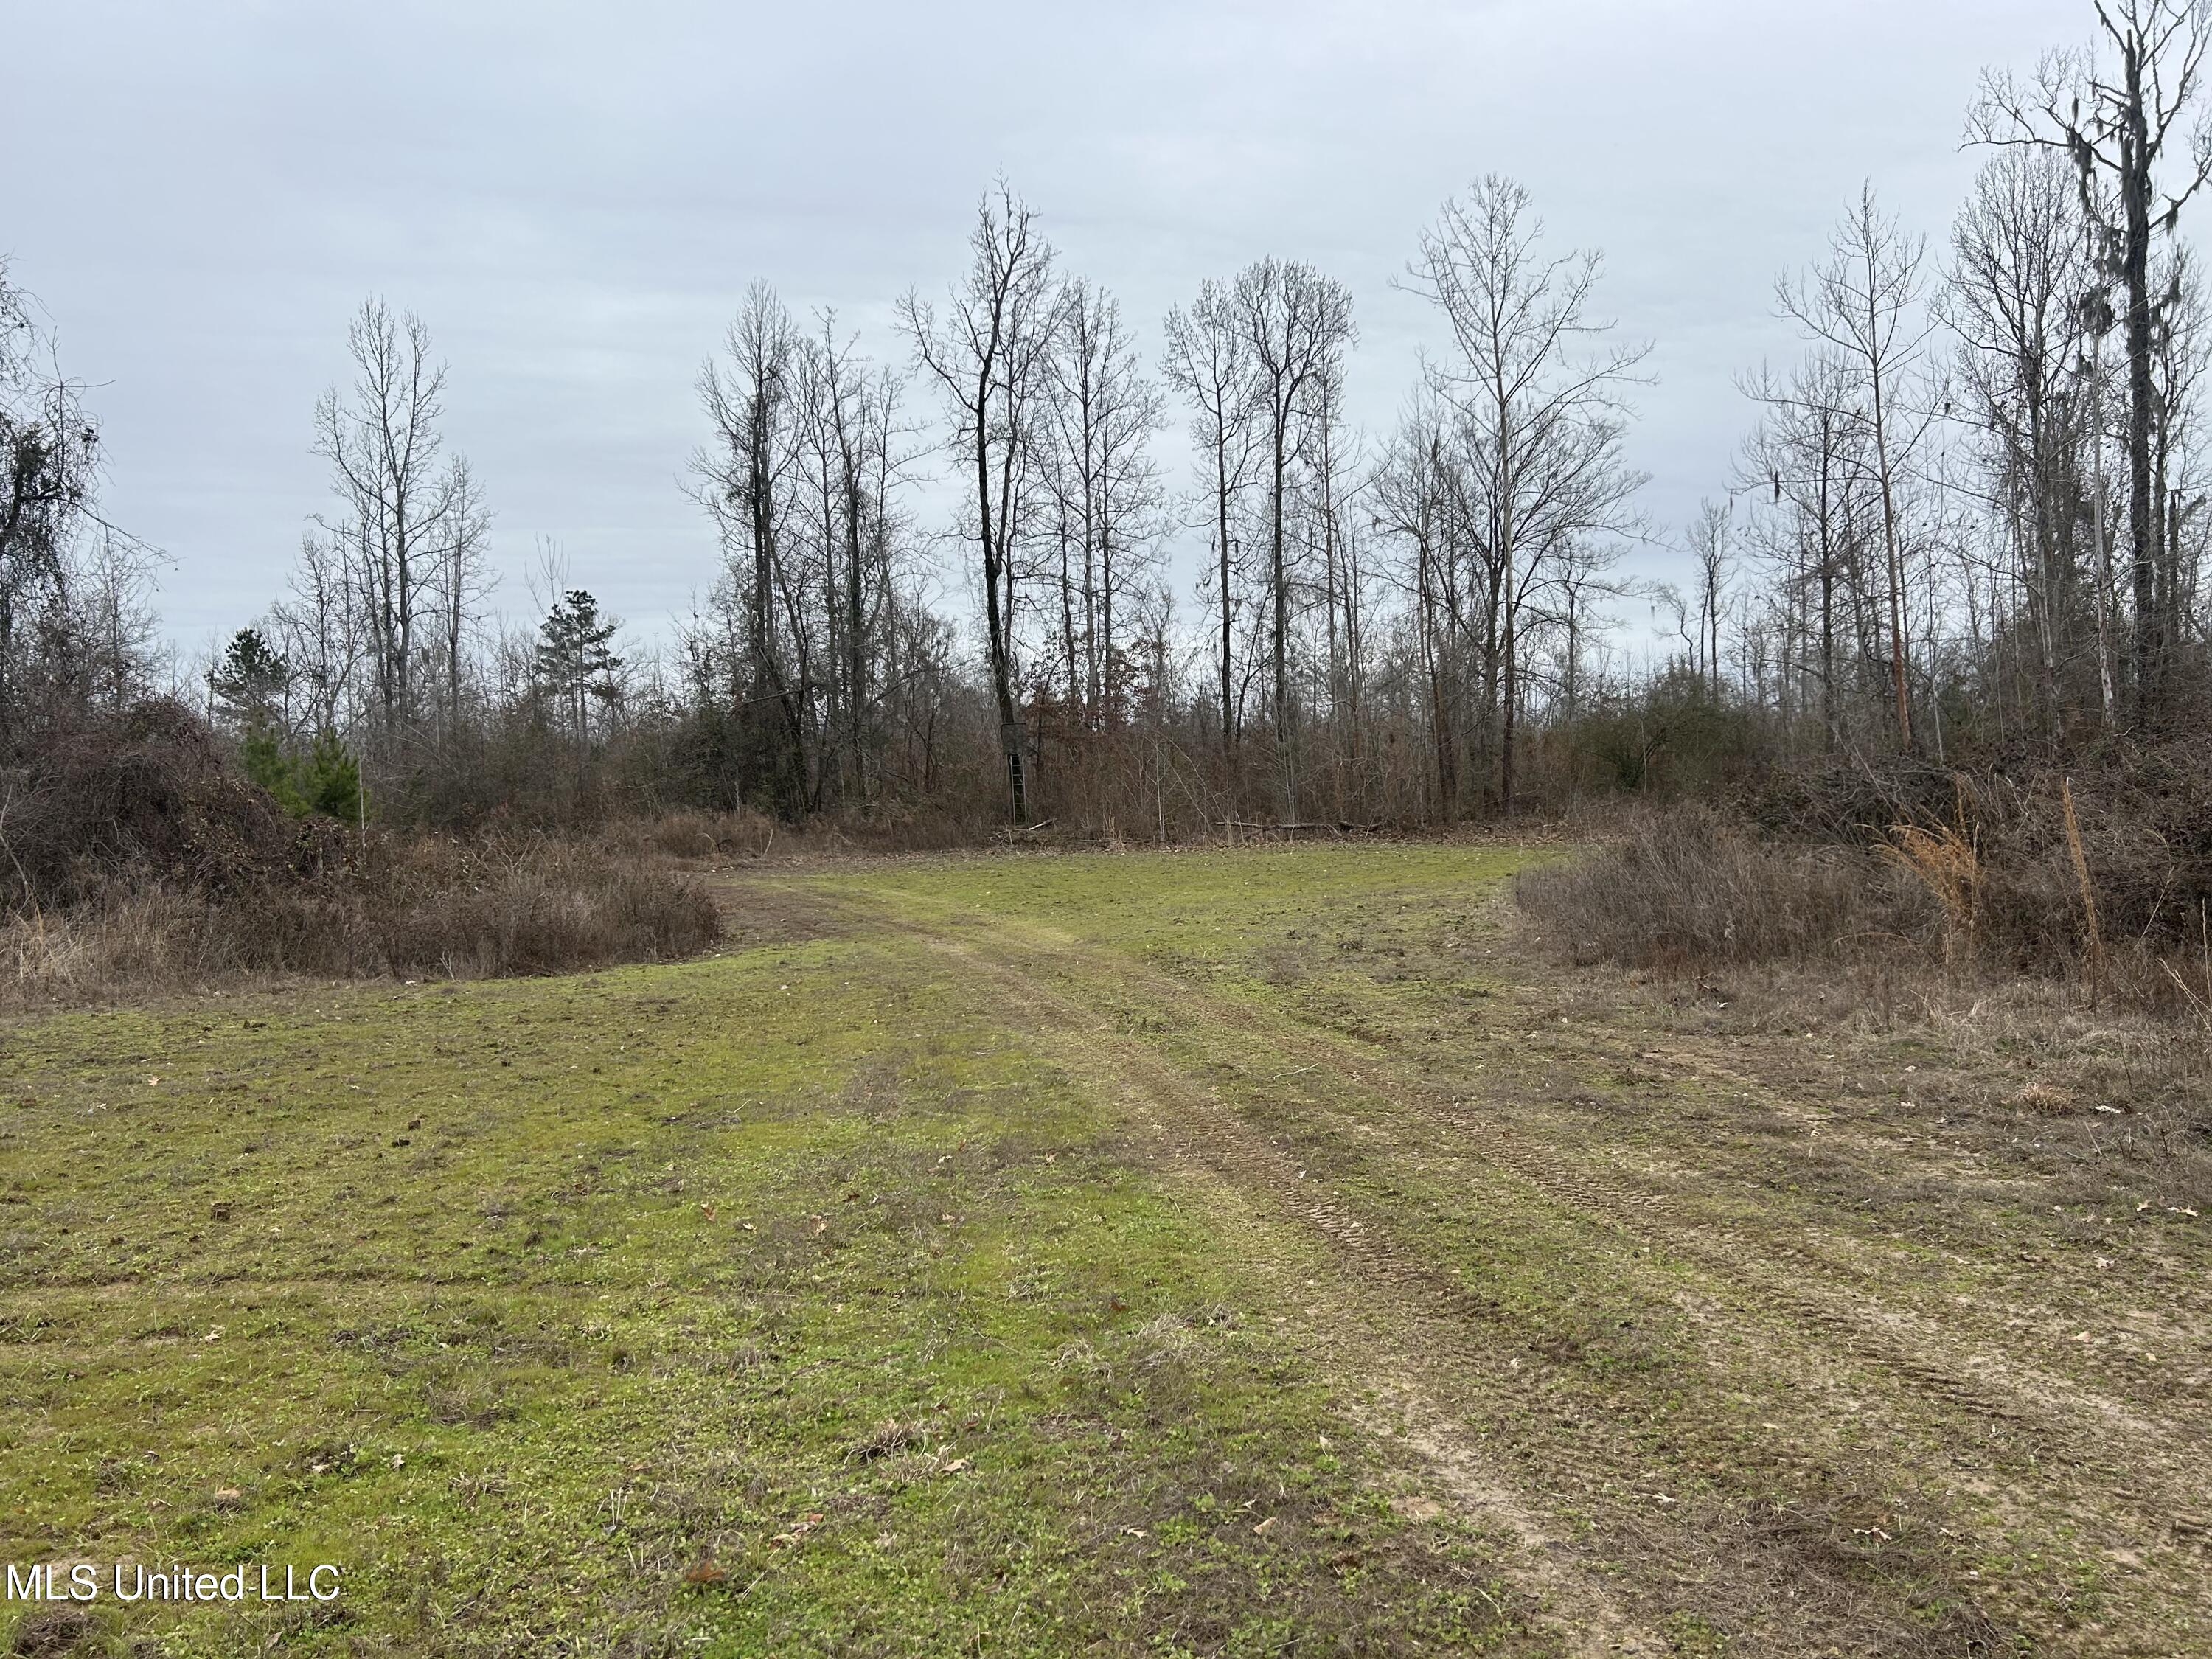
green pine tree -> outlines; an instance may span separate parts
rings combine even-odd
[[[258,629],[246,627],[233,635],[220,662],[206,674],[215,712],[234,729],[251,736],[271,730],[282,723],[295,675],[289,659],[276,650]]]
[[[248,779],[268,792],[285,811],[295,817],[305,817],[311,806],[299,787],[296,764],[284,751],[275,732],[265,728],[250,731],[240,744],[241,765]]]
[[[610,704],[617,697],[623,659],[611,650],[610,642],[622,626],[619,619],[601,615],[596,599],[586,591],[572,590],[552,609],[541,625],[536,665],[540,682],[557,697],[575,744],[580,781],[589,753],[590,705],[594,701]]]
[[[319,732],[308,757],[298,766],[298,789],[308,810],[350,823],[365,821],[365,803],[357,759],[344,748],[335,732],[326,727]]]

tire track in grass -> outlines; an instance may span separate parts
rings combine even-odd
[[[1109,947],[1091,945],[1038,924],[939,904],[941,925],[874,918],[987,963],[1017,1002],[1060,1024],[1084,1024],[1116,1051],[1119,1065],[1155,1064],[1158,1042],[1121,1043],[1093,1006],[1045,990],[1039,973],[1127,992],[1171,1011],[1174,1024],[1237,1032],[1273,1060],[1294,1059],[1358,1085],[1392,1112],[1409,1109],[1455,1130],[1472,1158],[1507,1172],[1552,1203],[1694,1265],[1719,1285],[1723,1299],[1693,1310],[1698,1322],[1738,1342],[1768,1343],[1778,1316],[1790,1336],[1815,1352],[1765,1356],[1801,1368],[1814,1361],[1815,1387],[1844,1391],[1821,1352],[1871,1364],[1891,1383],[1888,1413],[1909,1444],[1933,1431],[1960,1486],[2006,1509],[2025,1496],[2033,1531],[2049,1534],[2051,1516],[2066,1517],[2054,1540],[2077,1528],[2121,1535],[2111,1558],[2155,1565],[2148,1599],[2183,1607],[2201,1604],[2204,1562],[2192,1527],[2201,1489],[2196,1431],[2145,1417],[2118,1401],[2039,1369],[1984,1353],[1962,1355],[1923,1319],[1856,1290],[1814,1285],[1706,1231],[1664,1195],[1613,1181],[1476,1110],[1428,1075],[1362,1054],[1338,1040],[1177,978]],[[1437,1308],[1463,1307],[1466,1292],[1449,1275],[1425,1266],[1413,1271],[1343,1206],[1296,1196],[1294,1160],[1179,1073],[1184,1134],[1191,1133],[1188,1101],[1205,1097],[1212,1137],[1226,1117],[1277,1164],[1269,1172],[1230,1158],[1224,1173],[1267,1187],[1362,1269]],[[1990,1457],[2025,1457],[2037,1471],[2035,1490],[2021,1495],[1991,1475]],[[1426,1328],[1407,1346],[1423,1353],[1450,1352],[1449,1332]],[[2116,1436],[2125,1443],[2127,1485],[2085,1478],[2111,1469]],[[1606,1475],[1570,1447],[1562,1464],[1601,1488]],[[1966,1434],[1955,1413],[1969,1413],[1990,1425],[1979,1437]]]
[[[1987,1355],[1948,1356],[1953,1340],[1917,1316],[1860,1292],[1816,1288],[1746,1256],[1735,1243],[1698,1237],[1698,1224],[1663,1194],[1623,1186],[1528,1138],[1412,1068],[1376,1060],[1336,1039],[1203,990],[1133,959],[1027,924],[1015,923],[1042,953],[1085,964],[1097,975],[1142,982],[1151,994],[1216,1025],[1243,1030],[1289,1054],[1322,1065],[1386,1103],[1413,1103],[1465,1133],[1474,1155],[1516,1176],[1547,1197],[1743,1283],[1801,1320],[1840,1336],[1854,1357],[1891,1369],[1985,1417],[2034,1427],[2061,1450],[2085,1421],[2140,1441],[2150,1449],[2197,1437],[2201,1425],[2146,1414],[2122,1401],[2038,1367]],[[2099,1448],[2083,1447],[2083,1455],[2102,1455]],[[2193,1482],[2193,1470],[2176,1468]]]
[[[1278,1056],[1296,1058],[1357,1084],[1386,1109],[1408,1106],[1452,1127],[1476,1160],[1506,1170],[1552,1201],[1700,1267],[1730,1297],[1698,1315],[1740,1340],[1760,1341],[1777,1311],[1819,1346],[1876,1367],[1903,1386],[1893,1403],[1899,1431],[1935,1427],[1955,1442],[1955,1425],[1915,1410],[1919,1397],[1933,1397],[2003,1429],[2033,1457],[2040,1495],[2078,1522],[2123,1533],[2115,1559],[2154,1553],[2212,1604],[2212,1580],[2206,1577],[2204,1469],[2212,1459],[2202,1419],[2151,1413],[2046,1370],[1985,1351],[1968,1352],[1923,1317],[1857,1288],[1808,1283],[1802,1269],[1760,1260],[1726,1237],[1714,1237],[1665,1194],[1627,1188],[1528,1137],[1415,1069],[1364,1054],[1346,1041],[1194,985],[1127,955],[1018,919],[1005,924],[1043,959],[1067,962],[1089,978],[1117,980],[1214,1027],[1239,1030]],[[1987,1437],[1959,1447],[1966,1480],[1986,1479]],[[2069,1480],[2067,1471],[2120,1474],[2123,1484]]]
[[[1836,1578],[1810,1595],[1775,1590],[1803,1564],[1766,1548],[1721,1505],[1663,1497],[1681,1519],[1666,1530],[1636,1525],[1593,1535],[1573,1521],[1547,1522],[1545,1511],[1576,1517],[1662,1495],[1634,1492],[1635,1475],[1573,1431],[1589,1425],[1577,1402],[1549,1389],[1545,1378],[1477,1339],[1495,1312],[1448,1271],[1418,1257],[1333,1197],[1291,1157],[1145,1042],[1121,1035],[1087,1002],[1048,988],[1022,965],[926,927],[886,921],[992,982],[995,1002],[1078,1073],[1103,1079],[1133,1115],[1147,1125],[1166,1158],[1269,1201],[1323,1240],[1340,1267],[1334,1283],[1306,1287],[1312,1340],[1340,1377],[1372,1393],[1467,1518],[1504,1528],[1523,1545],[1512,1566],[1564,1616],[1575,1654],[1659,1654],[1677,1649],[1626,1602],[1595,1565],[1598,1543],[1615,1553],[1629,1540],[1641,1568],[1630,1589],[1644,1607],[1677,1613],[1680,1596],[1740,1578],[1723,1601],[1765,1608],[1757,1650],[1794,1654],[1950,1651],[1862,1588]],[[1511,1476],[1485,1441],[1510,1449]],[[1549,1494],[1548,1504],[1518,1495],[1534,1488]]]
[[[1443,1348],[1445,1334],[1434,1310],[1462,1306],[1471,1300],[1454,1281],[1387,1249],[1359,1218],[1322,1194],[1291,1159],[1180,1074],[1116,1035],[1079,1006],[960,941],[916,929],[920,942],[993,981],[997,1002],[1078,1074],[1104,1072],[1119,1104],[1146,1129],[1168,1169],[1241,1194],[1258,1194],[1320,1236],[1354,1282],[1302,1285],[1291,1300],[1321,1304],[1330,1316],[1317,1329],[1342,1329],[1355,1322],[1367,1335],[1358,1364],[1346,1344],[1323,1344],[1340,1376],[1372,1393],[1388,1409],[1362,1425],[1402,1437],[1463,1519],[1504,1533],[1517,1545],[1507,1570],[1541,1598],[1569,1652],[1580,1659],[1667,1654],[1670,1645],[1630,1618],[1605,1584],[1574,1562],[1562,1529],[1548,1524],[1520,1497],[1425,1384],[1421,1357]]]

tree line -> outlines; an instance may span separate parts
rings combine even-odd
[[[1364,432],[1345,413],[1359,336],[1351,290],[1310,262],[1270,256],[1202,281],[1148,333],[1048,241],[1039,214],[1002,179],[982,198],[953,280],[897,299],[894,329],[872,342],[755,283],[696,385],[703,434],[689,486],[719,550],[701,602],[662,652],[635,647],[545,546],[532,625],[494,624],[485,491],[441,434],[446,377],[422,322],[371,301],[348,331],[351,376],[313,412],[333,505],[308,527],[285,593],[200,677],[209,708],[307,799],[356,758],[380,810],[441,820],[695,804],[775,813],[1115,823],[1169,835],[1225,821],[1446,821],[1692,776],[1711,754],[1991,756],[2182,731],[2206,708],[2204,368],[2212,344],[2198,268],[2177,232],[2212,165],[2201,112],[2207,13],[2194,0],[2106,0],[2091,46],[1984,80],[1964,126],[1979,170],[1937,249],[1863,192],[1816,258],[1777,280],[1774,307],[1803,343],[1796,360],[1745,369],[1747,431],[1731,470],[1689,525],[1651,522],[1626,447],[1648,351],[1602,313],[1601,256],[1553,245],[1526,189],[1492,175],[1449,200],[1415,239],[1400,282],[1434,317],[1432,346],[1390,432]],[[73,387],[39,366],[29,311],[0,283],[0,745],[152,684],[144,551],[96,515],[97,433]],[[1629,553],[1672,545],[1686,581],[1630,580]],[[1623,618],[1644,606],[1666,631],[1657,654],[1632,649]],[[1171,477],[1157,452],[1173,422],[1188,429],[1188,476]],[[1168,554],[1203,548],[1182,586]]]

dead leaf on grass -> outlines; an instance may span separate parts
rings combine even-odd
[[[823,1513],[817,1511],[805,1514],[787,1532],[775,1535],[768,1541],[770,1548],[787,1549],[794,1547],[806,1535],[820,1525],[824,1518]]]

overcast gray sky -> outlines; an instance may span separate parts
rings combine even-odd
[[[832,305],[879,356],[904,361],[890,303],[910,284],[935,294],[957,273],[977,194],[1000,168],[1041,213],[1066,264],[1115,289],[1156,356],[1162,314],[1200,281],[1267,253],[1307,258],[1352,284],[1363,337],[1351,374],[1353,416],[1382,436],[1437,331],[1419,301],[1389,286],[1440,201],[1487,171],[1512,174],[1532,190],[1557,244],[1605,251],[1604,308],[1655,347],[1632,446],[1654,519],[1676,526],[1723,483],[1747,415],[1732,376],[1793,346],[1771,312],[1774,274],[1813,258],[1863,179],[1938,246],[1976,161],[1956,143],[1979,69],[2087,38],[2089,0],[1499,0],[1486,3],[751,4],[702,0],[326,4],[315,0],[75,0],[7,6],[9,64],[0,75],[0,250],[44,305],[105,428],[110,516],[169,553],[161,608],[187,649],[249,621],[277,592],[308,516],[328,503],[310,432],[317,391],[343,374],[346,319],[370,293],[422,314],[451,368],[449,443],[472,460],[495,515],[501,607],[519,618],[535,539],[559,538],[578,581],[647,634],[712,582],[714,544],[681,483],[702,428],[691,384],[750,279],[769,279],[797,313]]]

